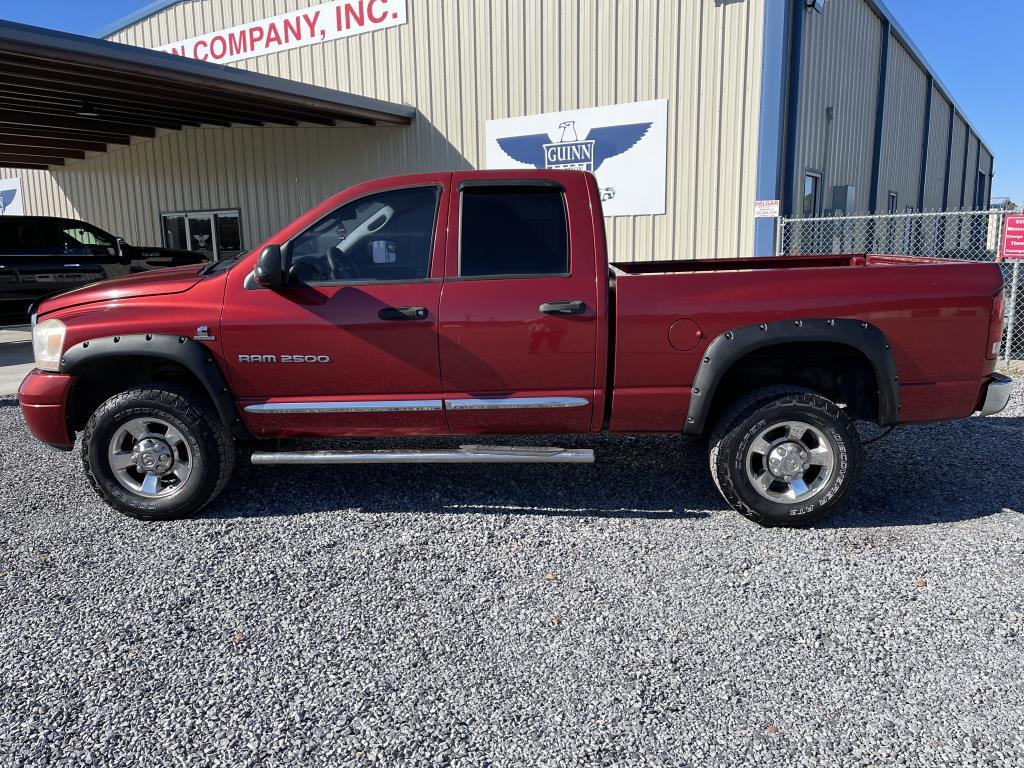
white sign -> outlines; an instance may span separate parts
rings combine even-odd
[[[0,215],[24,215],[23,197],[20,178],[0,179]]]
[[[304,9],[197,36],[159,47],[157,50],[199,60],[226,63],[393,27],[406,23],[406,0],[335,0]]]
[[[780,214],[780,200],[759,200],[755,202],[755,209],[754,214],[755,218],[778,218]]]
[[[598,179],[605,216],[665,214],[667,122],[667,99],[486,121],[486,164],[488,168],[582,169],[593,172]]]

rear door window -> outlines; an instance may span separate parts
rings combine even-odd
[[[507,277],[564,276],[569,274],[569,250],[567,218],[563,192],[560,188],[535,186],[466,187],[462,192],[459,276],[465,277]]]
[[[58,224],[53,221],[34,219],[26,219],[18,222],[14,228],[13,238],[8,241],[15,251],[21,253],[29,255],[52,255],[65,253],[63,234]]]

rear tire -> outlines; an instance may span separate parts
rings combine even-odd
[[[217,496],[229,479],[235,463],[235,449],[228,429],[202,398],[189,390],[171,385],[153,385],[116,394],[100,405],[90,418],[84,431],[81,452],[86,474],[97,493],[111,506],[123,514],[142,520],[171,519],[193,515]]]
[[[714,482],[728,503],[740,513],[763,526],[798,527],[809,526],[834,512],[845,503],[854,489],[862,461],[862,446],[853,422],[837,404],[806,389],[776,386],[757,390],[745,396],[730,407],[717,423],[710,440],[709,464]]]

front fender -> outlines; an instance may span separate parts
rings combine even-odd
[[[210,351],[203,345],[187,337],[164,334],[135,334],[98,338],[84,341],[65,350],[60,365],[60,372],[72,375],[79,375],[88,364],[101,360],[122,357],[146,357],[172,361],[189,370],[203,385],[223,422],[236,437],[245,439],[251,437],[243,425],[226,380]]]

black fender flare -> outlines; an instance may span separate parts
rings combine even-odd
[[[889,344],[883,332],[872,324],[859,320],[844,318],[814,318],[771,322],[739,327],[718,336],[708,346],[694,380],[689,407],[683,430],[684,434],[703,435],[717,387],[727,371],[744,356],[759,349],[780,344],[807,342],[826,342],[846,345],[862,353],[871,363],[878,386],[878,422],[882,427],[897,424],[899,413],[899,385],[897,369]]]
[[[172,361],[189,370],[202,384],[214,405],[219,416],[234,436],[243,439],[252,439],[242,421],[227,381],[209,350],[198,342],[185,336],[165,334],[132,334],[91,339],[75,345],[65,350],[60,363],[60,372],[76,375],[93,362],[121,357],[144,357]]]

